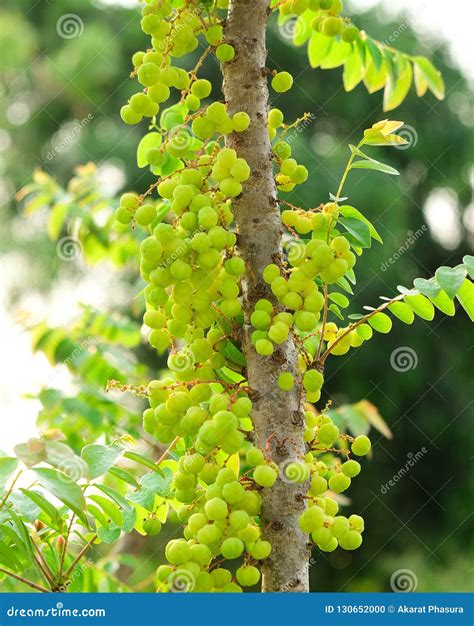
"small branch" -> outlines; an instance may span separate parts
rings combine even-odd
[[[326,284],[324,287],[324,309],[322,326],[320,332],[321,334],[316,358],[316,362],[319,362],[321,355],[323,342],[324,340],[324,335],[327,322],[328,314],[328,287]]]
[[[45,578],[52,588],[54,582],[54,575],[50,568],[46,562],[42,553],[39,547],[34,540],[32,536],[31,540],[36,552],[38,556],[34,558],[39,568],[43,574]]]
[[[176,436],[174,440],[172,441],[168,447],[163,453],[160,458],[155,462],[158,467],[161,463],[168,455],[179,440],[181,436]]]
[[[405,295],[401,294],[400,295],[386,302],[382,305],[347,328],[345,332],[340,335],[336,340],[325,352],[320,358],[320,362],[323,364],[328,356],[329,356],[333,348],[341,341],[351,332],[371,318],[376,314],[384,310],[393,303],[402,299]]]
[[[19,471],[14,478],[8,490],[2,500],[0,504],[0,510],[2,509],[10,496],[18,479],[21,475],[23,472],[23,470],[19,470]]]
[[[1,567],[0,568],[0,572],[17,580],[31,587],[32,588],[44,593],[50,593],[50,590],[47,589],[21,576],[7,570]]]
[[[92,545],[98,537],[97,533],[95,533],[90,540],[81,550],[76,557],[73,562],[64,574],[64,578],[67,579],[71,576],[70,575],[78,563],[89,549],[90,549]]]
[[[75,518],[75,514],[72,514],[68,527],[66,536],[65,540],[61,554],[60,564],[58,572],[58,584],[61,584],[65,558],[72,527]]]

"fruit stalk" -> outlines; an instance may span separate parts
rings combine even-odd
[[[263,592],[309,592],[308,571],[309,551],[307,539],[298,526],[298,518],[305,509],[306,483],[298,484],[284,479],[284,467],[292,461],[303,461],[305,452],[303,438],[305,428],[303,394],[300,380],[297,375],[297,353],[291,337],[269,357],[259,356],[252,345],[250,317],[257,299],[268,298],[278,307],[276,300],[262,278],[263,270],[268,264],[281,262],[281,244],[282,226],[273,171],[273,160],[267,125],[269,97],[265,66],[266,60],[266,47],[265,36],[268,17],[268,0],[230,0],[225,34],[226,42],[235,47],[236,55],[233,61],[221,64],[224,77],[224,93],[231,115],[239,111],[247,111],[252,121],[247,131],[233,134],[228,144],[251,166],[251,176],[244,185],[242,194],[233,201],[233,209],[238,231],[238,251],[245,262],[246,270],[243,282],[243,292],[245,319],[242,348],[247,360],[247,374],[253,402],[254,444],[263,449],[268,448],[270,458],[279,466],[279,478],[272,488],[263,490],[262,525],[264,529],[264,538],[272,544],[272,554],[263,563]],[[276,382],[282,370],[292,373],[298,381],[292,391],[282,391]]]

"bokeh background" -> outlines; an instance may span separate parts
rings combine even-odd
[[[38,167],[52,179],[42,179],[46,189],[53,179],[64,189],[78,164],[95,163],[94,190],[111,208],[122,189],[146,190],[152,180],[136,166],[135,149],[143,130],[123,125],[117,111],[133,91],[130,56],[144,45],[135,2],[74,0],[17,2],[4,0],[0,9],[2,70],[0,126],[0,254],[1,274],[0,311],[0,449],[9,453],[15,444],[51,427],[63,427],[71,445],[79,445],[66,409],[51,408],[40,393],[45,388],[58,388],[71,399],[84,390],[84,382],[70,364],[31,348],[31,328],[44,320],[48,326],[67,328],[88,305],[96,312],[125,312],[137,321],[139,313],[132,301],[138,291],[136,269],[128,264],[124,249],[112,263],[106,241],[100,254],[93,251],[101,240],[99,211],[96,220],[96,240],[88,259],[81,254],[58,253],[57,239],[76,227],[74,218],[54,228],[47,194],[26,212],[24,203],[16,197]],[[355,509],[367,520],[363,548],[355,553],[314,554],[311,571],[313,591],[388,591],[393,574],[407,569],[411,587],[421,591],[472,591],[474,474],[468,470],[472,458],[473,428],[474,339],[467,317],[462,311],[453,319],[439,314],[431,324],[418,319],[412,327],[395,323],[396,330],[346,357],[331,360],[326,389],[335,406],[367,399],[376,406],[394,436],[390,439],[373,430],[374,454],[349,493]],[[351,175],[347,189],[351,202],[372,220],[384,239],[384,246],[373,247],[360,264],[354,308],[377,303],[380,295],[391,295],[399,283],[408,286],[415,277],[431,277],[438,266],[458,264],[465,253],[472,253],[474,239],[473,98],[472,36],[463,1],[418,3],[392,0],[389,11],[371,0],[353,0],[348,9],[355,22],[377,38],[408,52],[427,55],[443,73],[448,91],[443,103],[428,95],[420,99],[413,92],[391,117],[406,122],[410,148],[373,151],[402,172],[397,179],[376,173]],[[309,181],[290,199],[297,205],[315,206],[329,197],[344,169],[348,143],[356,143],[364,129],[383,118],[381,92],[369,96],[362,85],[348,95],[342,90],[341,69],[317,72],[308,67],[305,49],[292,47],[286,32],[273,23],[269,35],[270,67],[288,69],[295,78],[295,88],[287,95],[271,96],[290,121],[308,111],[313,121],[292,142],[294,153],[311,170]],[[149,560],[135,581],[139,586],[159,560],[151,544],[127,545],[128,552]],[[134,350],[133,376],[146,380],[147,373],[135,364],[142,361],[152,371],[160,365],[144,346]],[[218,91],[220,78],[217,64],[210,60],[203,71]],[[69,31],[57,27],[68,14],[79,18]],[[128,362],[122,345],[111,351],[115,363]],[[139,405],[125,407],[136,429]],[[82,409],[70,404],[72,414],[83,416]],[[403,362],[395,360],[400,351],[407,357]]]

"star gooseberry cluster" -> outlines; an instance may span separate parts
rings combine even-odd
[[[120,110],[124,122],[131,125],[149,117],[150,129],[138,146],[138,164],[149,167],[158,180],[143,196],[125,192],[116,213],[118,229],[138,225],[146,232],[140,246],[142,279],[146,282],[144,323],[149,329],[149,343],[161,354],[168,352],[168,374],[149,383],[147,393],[150,405],[142,417],[145,431],[175,451],[174,474],[169,498],[184,529],[182,538],[169,540],[165,552],[168,563],[157,568],[156,585],[159,591],[213,591],[236,592],[260,582],[260,563],[272,553],[260,523],[263,489],[270,489],[277,480],[306,483],[308,506],[301,515],[299,526],[322,550],[355,549],[362,543],[363,518],[338,516],[337,494],[347,489],[361,467],[350,455],[366,455],[371,447],[368,438],[344,436],[326,413],[318,414],[310,403],[319,399],[324,377],[313,362],[315,355],[310,338],[319,333],[330,344],[342,331],[320,320],[325,301],[320,287],[337,282],[356,262],[347,239],[336,231],[338,207],[332,202],[312,212],[284,210],[282,220],[294,236],[312,234],[313,240],[294,239],[288,250],[287,261],[266,266],[263,277],[275,298],[258,300],[250,319],[254,329],[252,340],[258,355],[267,356],[292,333],[301,343],[298,380],[283,368],[278,378],[279,388],[289,391],[296,384],[304,386],[307,396],[305,440],[307,456],[281,469],[272,460],[268,451],[252,444],[252,395],[245,378],[245,362],[239,348],[243,318],[241,282],[246,266],[237,253],[232,204],[251,174],[248,163],[224,143],[229,134],[245,132],[252,120],[242,111],[230,116],[225,102],[204,103],[213,90],[210,82],[197,76],[207,54],[213,53],[221,63],[232,62],[236,52],[223,35],[227,1],[197,2],[149,0],[143,9],[142,30],[151,37],[151,49],[133,54],[134,75],[143,87]],[[291,147],[284,139],[286,128],[281,111],[274,109],[269,114],[268,127],[274,155],[276,184],[282,193],[307,180],[307,170],[291,158]],[[195,50],[201,38],[208,46],[193,70],[187,71],[173,64],[175,59]],[[145,533],[159,534],[162,523],[152,515],[142,524]],[[289,85],[282,72],[271,81],[278,92]],[[165,106],[174,89],[179,102]]]

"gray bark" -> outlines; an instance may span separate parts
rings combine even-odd
[[[265,266],[281,259],[281,241],[282,227],[273,172],[271,147],[267,131],[268,89],[265,67],[266,59],[265,35],[268,17],[268,0],[231,0],[226,28],[226,41],[235,47],[236,55],[232,62],[223,64],[224,92],[230,115],[241,110],[250,114],[251,124],[247,132],[234,134],[229,144],[247,161],[251,169],[251,176],[244,186],[242,195],[233,201],[233,209],[238,231],[238,250],[246,265],[243,292],[246,322],[244,327],[243,348],[247,361],[247,371],[254,407],[252,416],[255,429],[255,443],[264,450],[268,443],[271,458],[282,468],[291,460],[303,460],[305,451],[303,437],[304,428],[303,397],[300,383],[290,392],[281,391],[277,384],[278,375],[284,369],[296,375],[297,353],[292,339],[277,348],[271,357],[259,357],[250,342],[251,328],[249,318],[256,301],[263,297],[276,301],[261,277]],[[305,592],[309,590],[308,575],[309,550],[307,537],[298,528],[298,519],[305,507],[304,495],[308,486],[282,480],[283,472],[272,489],[262,489],[262,520],[264,538],[272,544],[272,554],[263,564],[263,592]]]

